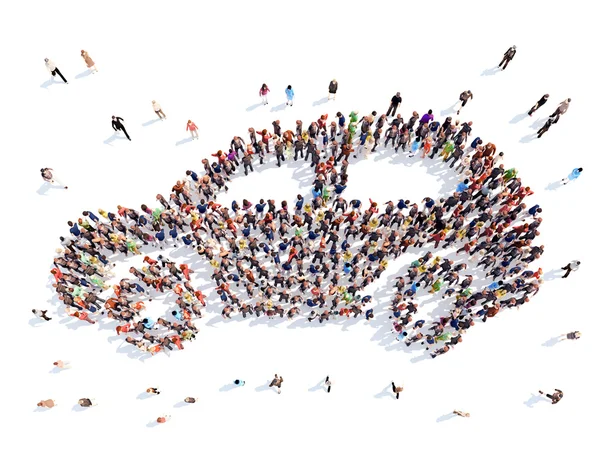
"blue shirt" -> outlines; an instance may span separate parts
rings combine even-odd
[[[265,208],[266,204],[262,203],[263,204],[259,203],[260,204],[256,204],[255,207],[256,211],[259,213],[263,212],[264,208]]]
[[[299,210],[302,208],[304,202],[304,198],[299,199],[296,203],[296,209]]]
[[[338,119],[338,121],[340,128],[343,128],[345,124],[346,118],[345,120],[345,116],[341,115]]]
[[[191,174],[190,172],[190,178],[191,176],[192,180],[197,182],[199,180],[197,174],[195,172],[191,171],[190,170]]]
[[[294,89],[286,89],[285,92],[288,100],[292,100],[295,94],[293,90]]]
[[[580,175],[581,172],[580,172],[578,168],[574,169],[573,170],[570,174],[569,173],[568,179],[571,180],[577,179]]]
[[[339,184],[336,184],[335,187],[335,192],[336,194],[340,194],[345,190],[347,186]]]
[[[469,187],[467,183],[461,182],[458,186],[456,190],[456,192],[461,193],[468,189]]]
[[[493,290],[491,291],[499,289],[500,285],[498,282],[492,282],[488,287],[488,289]]]

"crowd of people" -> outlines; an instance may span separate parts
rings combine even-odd
[[[177,245],[186,246],[211,264],[215,290],[222,304],[222,316],[226,321],[234,315],[315,321],[374,319],[375,301],[364,291],[384,274],[390,262],[410,250],[416,257],[405,272],[393,275],[393,293],[387,306],[392,330],[404,345],[423,344],[434,359],[462,341],[462,336],[479,321],[484,322],[504,309],[519,308],[540,290],[542,268],[530,268],[543,253],[545,246],[535,244],[542,223],[541,208],[524,204],[533,191],[520,180],[516,168],[505,168],[495,145],[473,135],[472,124],[447,117],[437,122],[431,110],[421,116],[415,111],[406,122],[400,113],[392,117],[374,112],[360,117],[354,110],[347,119],[340,111],[331,123],[325,113],[306,127],[299,119],[294,130],[284,131],[278,119],[272,123],[273,130],[249,128],[247,140],[235,135],[226,151],[220,150],[203,160],[203,172],[186,171],[186,179],[178,180],[167,197],[157,194],[155,206],[142,205],[137,209],[118,205],[116,213],[86,211],[74,222],[69,221],[70,236],[61,238],[63,250],[54,260],[54,287],[70,315],[92,323],[103,314],[117,321],[116,333],[125,334],[127,342],[153,354],[165,349],[183,348],[182,341],[194,339],[197,329],[193,320],[202,317],[205,295],[191,284],[191,269],[160,254],[155,260],[145,254],[142,265],[130,267],[130,276],[109,287],[112,271],[111,254],[139,255]],[[361,153],[400,151],[409,156],[428,156],[458,177],[455,192],[437,200],[427,197],[418,202],[403,199],[381,203],[343,198],[349,179],[350,157]],[[299,194],[293,203],[243,199],[228,206],[219,204],[216,197],[243,170],[247,176],[255,163],[280,165],[291,157],[304,159],[315,172],[310,195]],[[416,320],[421,292],[453,299],[450,308],[432,321]],[[144,317],[145,303],[156,292],[175,294],[170,317]],[[456,249],[456,255],[433,255],[439,247]],[[393,114],[402,100],[399,92],[389,102]]]

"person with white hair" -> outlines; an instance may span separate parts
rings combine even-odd
[[[44,59],[47,70],[51,73],[52,77],[54,77],[58,74],[64,82],[64,83],[68,84],[68,82],[58,68],[54,62],[48,58]]]
[[[162,110],[162,109],[159,103],[154,100],[152,100],[152,105],[155,113],[162,121],[162,119],[166,119],[166,116]]]

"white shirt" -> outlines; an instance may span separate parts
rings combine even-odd
[[[153,107],[155,112],[159,112],[157,111],[161,110],[161,107],[159,103],[155,102],[154,104],[153,102]]]
[[[51,74],[56,68],[56,66],[52,60],[45,61],[46,67]]]

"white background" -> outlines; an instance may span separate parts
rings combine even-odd
[[[592,448],[597,417],[597,353],[594,342],[599,307],[593,291],[596,248],[597,141],[595,133],[597,26],[586,2],[268,2],[105,2],[12,2],[0,17],[2,45],[2,186],[4,194],[2,279],[4,284],[3,437],[14,449],[40,445],[98,448],[126,445],[277,448],[446,445],[451,448],[558,447]],[[362,320],[347,326],[290,327],[286,321],[254,325],[249,321],[204,325],[215,313],[200,321],[199,339],[183,351],[139,361],[123,348],[110,323],[100,326],[64,324],[48,286],[50,265],[59,236],[69,232],[65,221],[77,218],[83,209],[114,209],[120,204],[137,208],[160,192],[165,195],[187,169],[201,170],[201,158],[226,147],[234,134],[245,138],[248,126],[271,129],[270,122],[279,118],[285,131],[300,117],[306,125],[323,113],[385,111],[390,97],[400,89],[403,115],[432,108],[439,118],[467,88],[475,94],[459,118],[473,121],[474,135],[495,143],[535,193],[526,203],[543,206],[540,242],[547,246],[541,264],[547,274],[576,258],[583,266],[567,280],[550,279],[531,303],[475,327],[454,351],[434,360],[379,344],[380,330]],[[361,160],[351,169],[347,198],[412,199],[443,194],[454,188],[427,165],[400,156],[392,160],[389,150],[378,162]],[[299,163],[278,170],[271,161],[269,170],[234,182],[225,199],[291,198],[308,189],[293,175]],[[570,111],[541,139],[528,140],[561,100],[572,97]],[[47,189],[39,175],[40,167],[52,167],[70,189]],[[133,141],[111,138],[110,116],[122,116]],[[49,83],[43,59],[52,58],[71,84]],[[531,397],[539,388],[548,391],[563,389],[566,397],[556,406]],[[486,76],[513,43],[519,48],[507,70]],[[581,178],[568,186],[550,190],[575,167],[585,167]],[[276,371],[285,378],[282,396],[263,388]],[[182,143],[188,118],[200,127],[200,141]],[[79,413],[71,409],[79,397],[94,397],[101,405]],[[54,321],[41,324],[31,319],[31,308],[49,308]],[[89,76],[79,54],[83,47],[95,61],[100,73]],[[545,92],[550,101],[532,118],[521,116]],[[330,78],[339,81],[338,100],[322,104]],[[581,341],[556,343],[552,338],[576,329],[584,333]],[[269,106],[259,106],[258,88],[265,81],[271,89]],[[158,100],[169,119],[153,123],[152,99]],[[336,381],[330,395],[314,387],[328,374]],[[287,84],[297,92],[294,107],[282,110]],[[60,406],[44,412],[36,411],[36,402],[53,397]],[[52,360],[71,360],[73,369],[53,374]],[[398,402],[388,392],[391,379],[406,386]],[[157,384],[164,393],[144,400],[137,395]],[[174,416],[166,425],[148,426],[162,412]],[[237,376],[247,381],[244,388],[228,390],[227,385]],[[447,416],[455,408],[472,413],[469,419]],[[180,407],[184,396],[199,396],[199,403]]]

